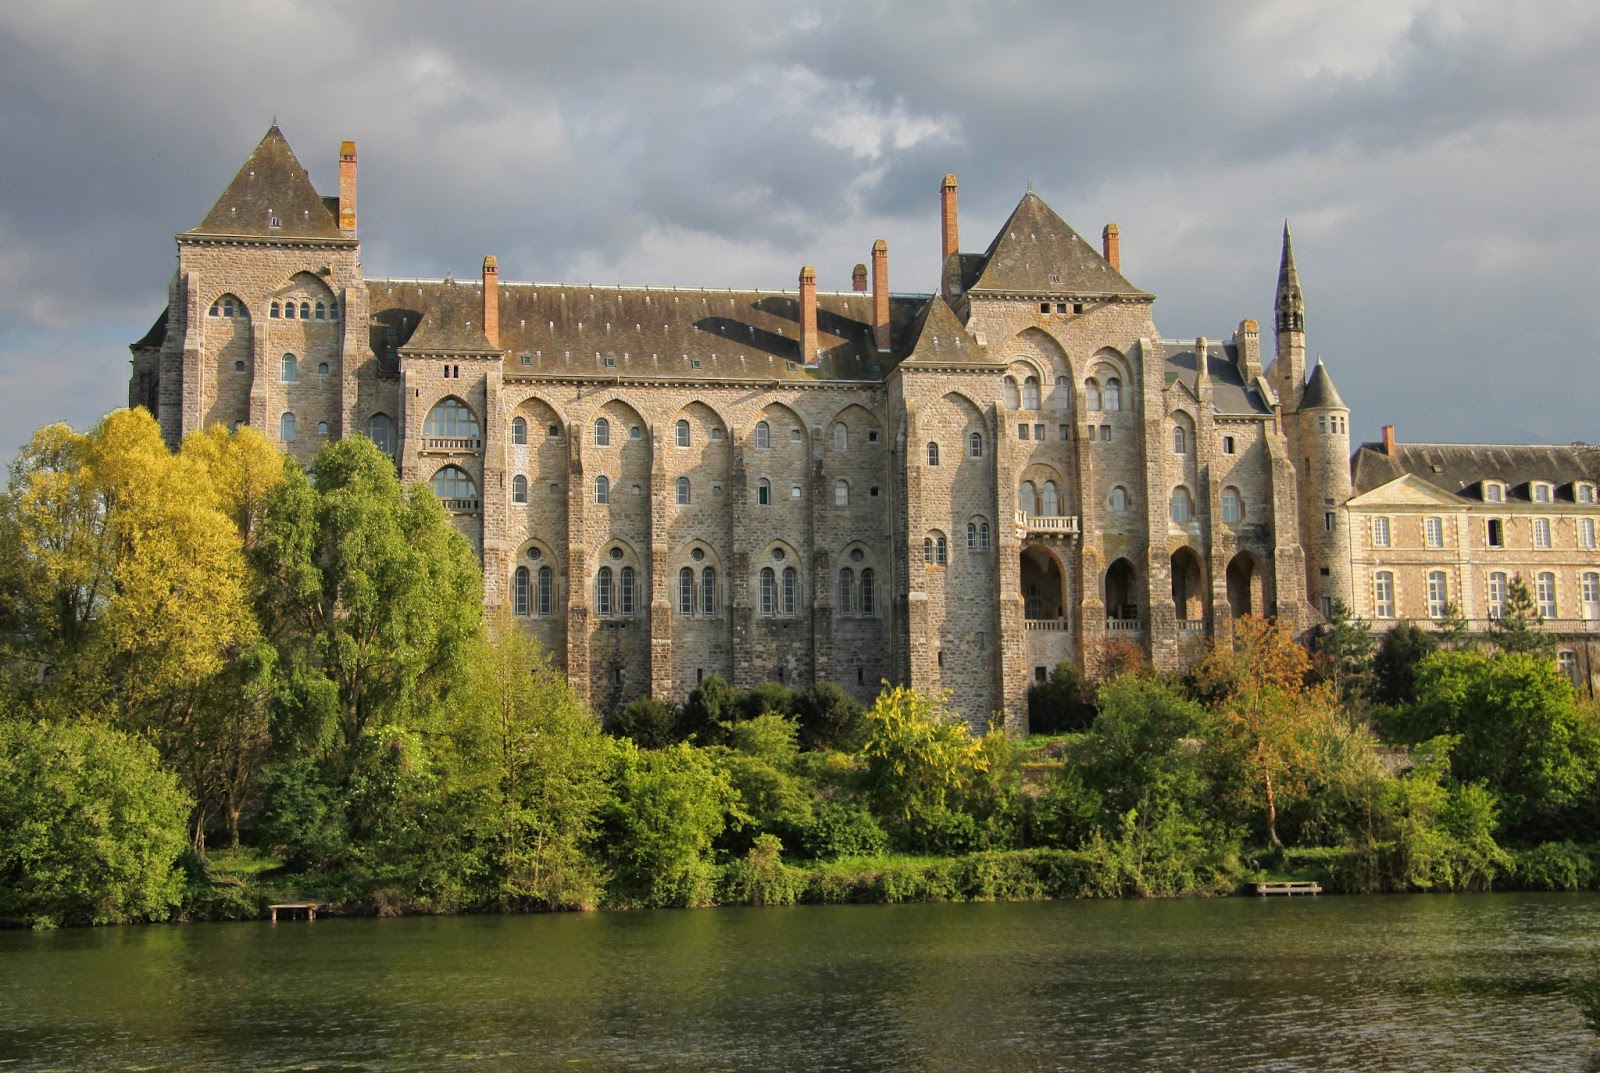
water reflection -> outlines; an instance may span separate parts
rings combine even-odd
[[[225,925],[0,934],[0,1069],[345,1070],[997,1070],[1497,1070],[1520,1067],[1600,1071],[1596,1044],[1560,990],[1600,937],[1600,898],[1589,895],[1492,895],[1377,898],[815,908]]]

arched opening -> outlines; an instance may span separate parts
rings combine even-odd
[[[1035,545],[1023,548],[1020,557],[1020,582],[1024,598],[1025,619],[1032,621],[1045,621],[1064,620],[1066,604],[1063,574],[1054,556],[1045,548]]]
[[[1172,597],[1177,618],[1180,624],[1203,622],[1205,614],[1204,581],[1201,561],[1193,548],[1183,547],[1174,552],[1171,558],[1171,581]]]
[[[1108,620],[1129,623],[1132,629],[1139,619],[1139,609],[1137,605],[1136,573],[1132,564],[1124,558],[1119,558],[1110,565],[1105,576],[1105,606]]]
[[[1231,615],[1237,619],[1257,612],[1256,591],[1259,585],[1253,557],[1247,552],[1240,552],[1229,563],[1226,573],[1226,590]]]

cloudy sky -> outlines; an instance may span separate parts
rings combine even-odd
[[[1600,354],[1600,3],[1476,0],[1079,4],[1050,0],[853,0],[849,3],[597,0],[541,3],[53,0],[0,7],[0,447],[7,457],[35,426],[56,419],[82,427],[126,400],[127,349],[163,307],[177,231],[196,225],[275,117],[321,191],[334,192],[339,139],[359,143],[363,262],[374,276],[472,275],[492,251],[505,279],[792,288],[800,264],[816,264],[821,288],[842,290],[877,236],[888,239],[894,289],[931,291],[937,272],[937,187],[946,171],[959,174],[963,248],[981,251],[1029,184],[1092,242],[1107,220],[1120,223],[1124,274],[1157,296],[1156,322],[1167,337],[1224,337],[1247,315],[1269,324],[1282,219],[1292,219],[1314,354],[1323,354],[1353,412],[1355,438],[1373,439],[1386,421],[1406,440],[1597,441],[1595,373]]]

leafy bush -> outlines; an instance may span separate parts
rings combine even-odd
[[[648,697],[637,699],[609,713],[605,721],[605,731],[617,736],[629,738],[643,748],[662,748],[677,740],[678,716],[673,707],[658,699]]]

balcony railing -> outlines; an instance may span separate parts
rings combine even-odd
[[[1078,516],[1051,516],[1031,515],[1018,510],[1015,514],[1015,525],[1020,535],[1033,534],[1045,534],[1069,536],[1077,536],[1080,532],[1080,522]]]
[[[482,441],[480,437],[425,437],[423,439],[423,449],[429,451],[461,452],[466,451],[478,451],[482,449]]]
[[[1549,633],[1600,633],[1600,618],[1545,618],[1535,627]],[[1429,618],[1372,618],[1369,623],[1376,628],[1385,630],[1406,621],[1426,631],[1436,629],[1448,620]],[[1495,619],[1485,618],[1462,619],[1468,633],[1487,633]]]
[[[1186,635],[1205,635],[1207,628],[1207,622],[1202,619],[1177,619],[1177,625],[1178,633]]]
[[[1068,619],[1025,619],[1025,629],[1031,631],[1065,631],[1069,629]]]
[[[1106,623],[1106,632],[1128,634],[1141,633],[1143,629],[1143,623],[1140,619],[1107,618]]]
[[[475,498],[459,498],[457,499],[445,499],[441,501],[447,511],[453,513],[477,513],[480,508],[480,501]]]

